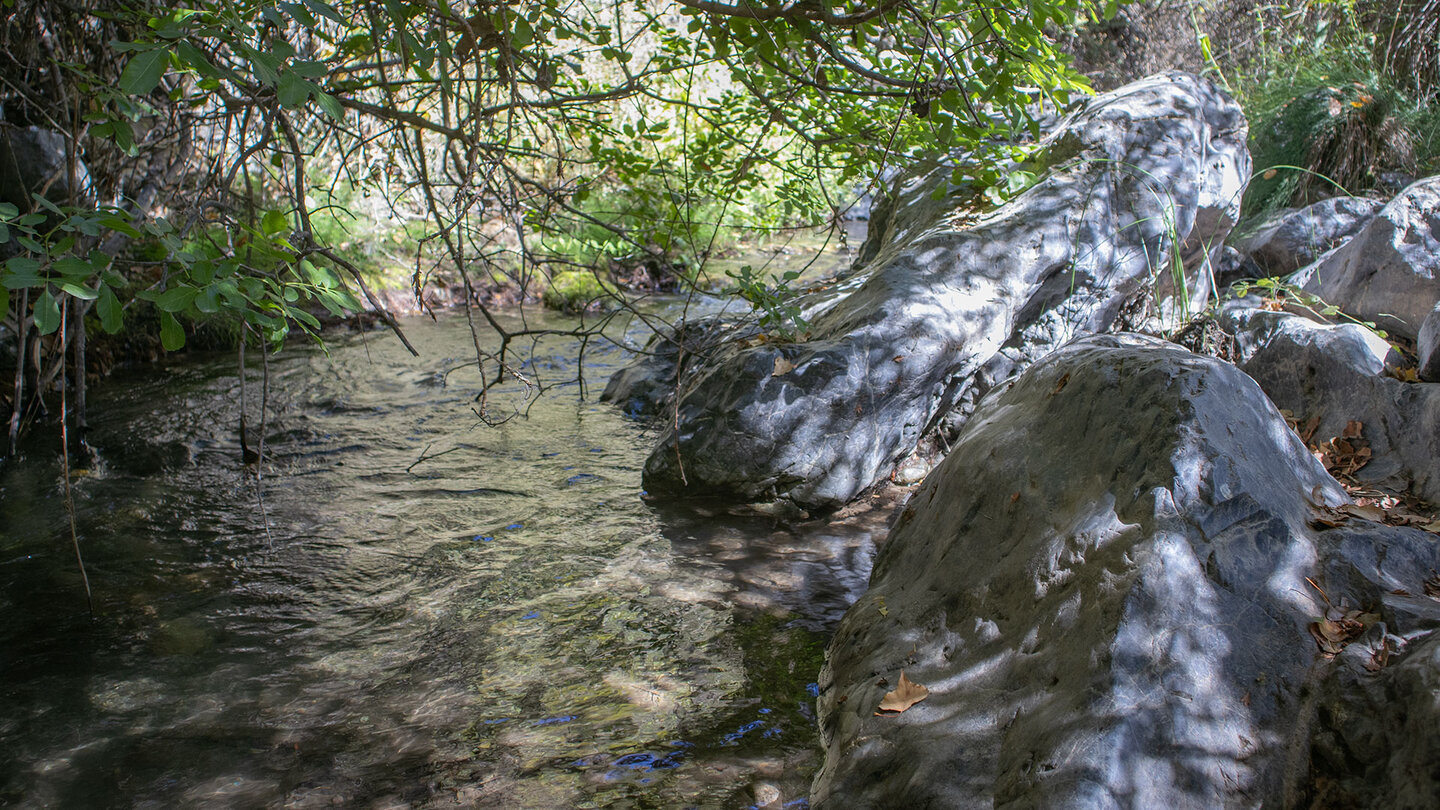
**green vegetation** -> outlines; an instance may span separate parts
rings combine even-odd
[[[1339,193],[1360,194],[1440,170],[1440,105],[1435,104],[1435,82],[1419,73],[1396,73],[1395,64],[1434,62],[1432,31],[1430,51],[1416,47],[1404,27],[1407,0],[1391,0],[1368,12],[1348,3],[1293,3],[1286,7],[1287,25],[1258,32],[1264,43],[1256,60],[1245,67],[1235,83],[1250,121],[1256,175],[1247,193],[1246,212],[1254,214],[1290,205],[1302,205]],[[1415,18],[1417,23],[1434,25],[1434,14]]]
[[[0,305],[17,357],[38,357],[38,377],[53,380],[67,351],[84,367],[84,333],[155,318],[164,349],[180,349],[199,325],[272,347],[294,332],[317,334],[322,316],[346,317],[365,304],[390,322],[371,286],[462,286],[470,308],[500,285],[521,301],[537,299],[547,284],[569,309],[604,287],[684,288],[709,277],[703,266],[738,233],[763,234],[827,224],[885,169],[946,152],[967,155],[954,173],[981,188],[1012,184],[1004,166],[1027,151],[1017,138],[1087,87],[1052,44],[1048,34],[1115,8],[1092,0],[941,0],[937,3],[733,4],[714,0],[464,3],[424,0],[134,2],[8,0],[0,41],[10,58],[0,67],[5,138],[0,147],[6,205],[0,209]],[[509,354],[524,342],[485,312],[471,321],[496,330],[500,353],[476,352],[488,380],[520,375]],[[785,289],[755,276],[743,288],[772,320]],[[50,164],[30,165],[17,143],[31,136],[52,139]],[[9,393],[14,425],[33,400],[18,382]],[[574,287],[586,272],[596,286]]]
[[[590,309],[603,308],[608,304],[613,303],[616,292],[614,286],[599,278],[595,272],[586,270],[571,270],[560,272],[551,277],[542,297],[543,302],[550,308],[566,312],[582,312]]]

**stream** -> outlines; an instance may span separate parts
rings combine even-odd
[[[412,358],[388,332],[328,334],[327,351],[297,343],[271,359],[263,481],[240,463],[240,390],[234,355],[188,357],[113,377],[90,392],[90,435],[98,461],[73,479],[76,528],[96,600],[91,619],[71,546],[58,448],[38,430],[22,461],[0,469],[0,806],[37,808],[314,807],[680,808],[803,807],[820,754],[812,706],[827,635],[865,585],[884,510],[847,521],[788,523],[743,508],[650,502],[642,491],[640,471],[654,436],[596,398],[609,375],[629,358],[619,347],[591,343],[583,358],[588,397],[571,383],[528,402],[528,413],[492,428],[473,411],[480,382],[463,314],[403,321],[422,357]],[[557,338],[539,345],[527,371],[556,381],[575,376],[578,343]],[[259,422],[260,366],[253,352],[245,392],[252,431]],[[509,383],[490,400],[492,413],[527,405],[524,388]],[[558,315],[530,320],[565,326]]]

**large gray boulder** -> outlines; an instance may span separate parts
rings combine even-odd
[[[1017,198],[975,222],[955,224],[956,206],[934,203],[935,185],[910,183],[883,221],[892,238],[861,251],[869,263],[807,310],[812,327],[803,343],[739,341],[698,364],[680,381],[675,418],[668,421],[644,470],[650,492],[718,493],[746,499],[787,498],[806,505],[837,506],[885,476],[953,404],[1078,335],[1109,330],[1125,318],[1142,319],[1131,307],[1150,298],[1167,302],[1170,316],[1203,303],[1209,266],[1238,214],[1239,190],[1249,171],[1245,121],[1237,104],[1205,79],[1169,73],[1090,99],[1043,141],[1041,180]]]
[[[1307,627],[1333,604],[1374,610],[1397,648],[1391,664],[1406,660],[1403,648],[1440,624],[1440,610],[1426,613],[1424,581],[1440,563],[1440,544],[1427,532],[1368,524],[1313,530],[1316,506],[1339,505],[1347,496],[1304,447],[1257,385],[1233,366],[1148,337],[1086,337],[1040,361],[977,409],[945,461],[912,496],[875,563],[870,590],[848,611],[830,646],[820,681],[819,712],[826,757],[812,796],[818,808],[1194,808],[1295,806],[1308,789],[1310,735],[1319,727],[1313,694],[1336,664],[1322,657]],[[902,672],[930,690],[929,697],[898,716],[875,716],[875,709]],[[1418,732],[1411,751],[1433,751],[1439,731],[1433,726]]]
[[[1368,198],[1344,196],[1327,199],[1299,209],[1285,209],[1268,216],[1248,227],[1230,242],[1241,254],[1249,258],[1265,276],[1273,277],[1287,275],[1311,263],[1322,254],[1354,236],[1385,205],[1380,201]]]
[[[1355,237],[1295,274],[1291,281],[1353,316],[1410,339],[1414,339],[1427,315],[1440,299],[1440,175],[1417,182],[1404,190],[1381,209]]]
[[[1372,455],[1368,463],[1353,474],[1361,481],[1412,494],[1432,503],[1440,503],[1440,384],[1403,382],[1384,373],[1391,347],[1367,329],[1354,324],[1320,324],[1299,315],[1239,307],[1224,314],[1223,326],[1236,335],[1240,365],[1260,386],[1277,407],[1290,411],[1302,423],[1319,418],[1314,437],[1319,442],[1342,435],[1349,420],[1359,421]]]

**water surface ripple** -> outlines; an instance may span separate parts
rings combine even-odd
[[[470,338],[461,317],[404,324],[423,355],[417,361],[384,333],[331,336],[328,353],[296,346],[273,360],[261,513],[253,477],[239,461],[240,389],[232,358],[192,359],[110,380],[91,396],[91,438],[100,462],[74,483],[78,526],[97,600],[97,617],[88,618],[70,547],[56,450],[33,441],[23,461],[0,471],[0,807],[506,807],[746,807],[763,784],[779,787],[783,806],[802,807],[818,759],[812,696],[827,633],[864,586],[879,520],[791,525],[758,514],[697,504],[649,504],[641,495],[640,468],[652,438],[572,385],[555,389],[501,427],[482,426],[472,410],[479,377],[466,367]],[[557,380],[574,375],[576,345],[557,339],[529,369]],[[620,349],[591,347],[584,360],[592,394],[625,358]],[[252,428],[258,422],[258,366],[246,386]],[[523,388],[510,387],[495,407],[523,402]]]

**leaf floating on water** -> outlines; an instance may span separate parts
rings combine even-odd
[[[896,689],[888,693],[883,697],[875,714],[879,716],[886,716],[901,713],[928,697],[929,691],[926,687],[909,680],[902,669]]]
[[[772,376],[781,376],[795,369],[795,364],[790,361],[782,355],[777,355],[774,362]]]

